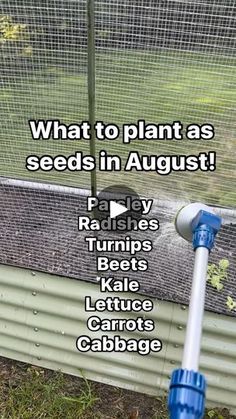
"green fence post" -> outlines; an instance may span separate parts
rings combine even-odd
[[[87,24],[88,40],[87,44],[88,70],[88,79],[87,77],[88,85],[88,101],[89,121],[91,128],[90,150],[90,154],[94,157],[96,152],[95,145],[95,131],[94,127],[95,121],[95,30],[95,26],[94,19],[95,21],[94,4],[94,0],[87,0]],[[91,172],[91,192],[92,196],[96,196],[97,192],[96,169]]]

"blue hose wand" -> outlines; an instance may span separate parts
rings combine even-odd
[[[204,416],[206,381],[204,375],[198,372],[201,344],[202,324],[204,309],[207,269],[209,254],[214,245],[215,237],[221,226],[221,218],[213,213],[212,209],[205,205],[198,203],[194,203],[182,208],[177,215],[175,224],[178,234],[186,240],[192,242],[195,253],[195,259],[189,311],[182,364],[181,368],[173,371],[170,384],[168,404],[170,415],[170,419],[200,419]]]

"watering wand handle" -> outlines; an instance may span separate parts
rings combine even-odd
[[[206,281],[208,259],[209,253],[214,245],[215,237],[221,226],[221,219],[216,215],[203,210],[200,210],[191,222],[192,236],[192,241],[195,252],[195,260],[192,286],[186,335],[182,365],[182,368],[174,371],[171,378],[169,398],[168,402],[171,419],[198,419],[202,418],[204,413],[205,397],[206,381],[203,375],[198,372],[200,352],[202,328],[202,323],[204,308]]]
[[[198,371],[200,354],[202,329],[202,325],[204,309],[206,282],[207,271],[209,252],[213,249],[215,237],[221,225],[221,221],[220,217],[202,210],[198,212],[191,224],[193,235],[192,241],[195,254],[195,259],[189,311],[182,365],[183,369]]]

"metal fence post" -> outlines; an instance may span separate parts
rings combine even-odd
[[[95,144],[95,131],[94,127],[95,121],[95,19],[94,4],[94,0],[87,0],[87,31],[88,39],[87,43],[88,71],[88,75],[87,79],[88,85],[88,102],[89,122],[91,126],[90,152],[90,153],[94,158],[96,153]],[[96,168],[91,173],[91,195],[96,197],[97,191]]]

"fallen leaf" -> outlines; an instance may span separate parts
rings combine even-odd
[[[129,419],[138,419],[139,417],[139,412],[137,408],[136,410],[130,413]]]

